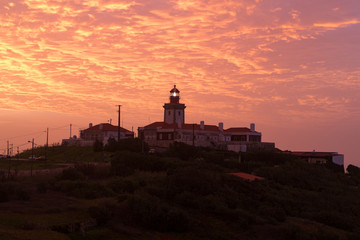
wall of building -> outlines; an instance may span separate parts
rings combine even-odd
[[[336,155],[335,154],[332,158],[332,161],[333,163],[341,166],[342,165],[344,165],[344,155],[340,154]]]

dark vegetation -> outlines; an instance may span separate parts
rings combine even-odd
[[[151,154],[140,153],[145,147],[137,140],[119,143],[115,141],[105,146],[95,146],[91,149],[66,147],[49,148],[50,156],[63,156],[65,162],[71,162],[75,159],[79,159],[75,164],[58,174],[8,179],[4,176],[0,185],[0,220],[0,233],[0,239],[50,239],[88,239],[270,239],[285,239],[352,240],[360,237],[360,169],[355,166],[349,165],[347,174],[338,171],[330,165],[311,165],[279,151],[242,153],[241,156],[233,152],[194,147],[182,144],[176,144],[163,153]],[[240,171],[262,176],[266,180],[250,182],[227,173]],[[96,224],[85,226],[95,218]],[[43,203],[39,209],[35,207],[39,202]],[[48,220],[37,219],[38,214]],[[45,200],[51,196],[56,196],[50,201]],[[24,231],[33,234],[19,234]],[[15,208],[19,202],[21,209]],[[93,155],[88,160],[91,151]]]

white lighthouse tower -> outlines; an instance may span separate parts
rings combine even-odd
[[[175,84],[174,87],[170,92],[170,103],[165,103],[163,107],[164,107],[164,122],[170,124],[176,123],[181,127],[184,123],[185,118],[185,114],[184,109],[186,108],[185,104],[183,104],[179,102],[180,98],[180,91],[176,88]]]

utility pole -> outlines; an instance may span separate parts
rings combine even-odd
[[[32,140],[32,155],[34,158],[34,137]]]
[[[34,137],[32,140],[32,157],[33,159],[31,160],[35,160],[34,159]],[[31,163],[31,177],[32,175],[33,161]]]
[[[29,160],[31,160],[31,173],[30,171],[32,177],[33,160],[35,159],[34,154],[34,139],[33,137],[32,141],[27,141],[32,143],[32,155]]]
[[[9,156],[9,141],[7,141],[7,156]]]
[[[14,155],[13,154],[13,144],[10,144],[11,148],[10,146],[10,156]]]
[[[11,159],[9,156],[8,160],[9,158],[9,162],[8,175],[8,180],[10,178],[10,174],[11,164]],[[12,155],[11,154],[9,151],[9,140],[8,142],[8,156]],[[13,145],[14,144],[11,144],[11,149]]]
[[[45,150],[45,160],[47,160],[47,155],[48,141],[49,128],[48,127],[46,131],[47,133],[46,141]]]
[[[72,136],[72,124],[70,124],[70,140]]]
[[[120,111],[121,105],[115,105],[118,106],[118,142],[120,142]]]
[[[192,124],[192,135],[193,135],[192,139],[193,137],[192,141],[192,145],[195,146],[195,136],[194,132],[195,124]]]

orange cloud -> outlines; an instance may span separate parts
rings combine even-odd
[[[126,1],[104,0],[69,1],[53,0],[15,0],[10,2],[2,1],[0,5],[0,109],[51,111],[89,116],[89,111],[99,118],[106,118],[114,112],[114,105],[122,104],[129,120],[140,126],[150,120],[161,120],[163,102],[167,101],[168,92],[173,84],[177,84],[181,91],[182,101],[188,105],[187,118],[195,120],[222,121],[237,124],[241,121],[278,122],[290,122],[299,119],[311,123],[312,119],[339,119],[358,114],[360,78],[359,59],[359,22],[356,10],[360,4],[356,1],[349,1],[348,5],[339,5],[335,2],[319,1],[312,3],[305,1],[272,1],[234,0],[225,1],[215,0],[206,1],[198,0],[130,0]]]

